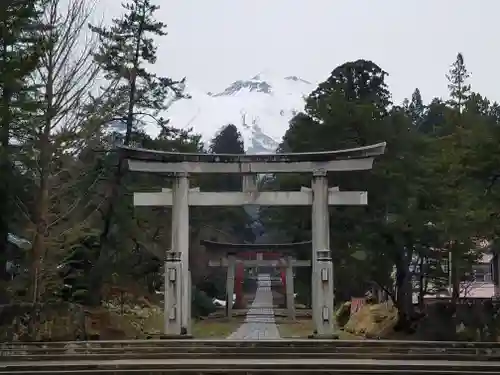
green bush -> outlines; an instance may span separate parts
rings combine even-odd
[[[211,298],[204,292],[198,289],[193,287],[192,292],[192,316],[197,318],[207,316],[212,313],[215,312],[216,308]]]
[[[221,299],[225,299],[226,289],[226,281],[225,274],[219,273],[215,273],[206,278],[197,284],[196,288],[205,293],[208,297]]]
[[[311,300],[312,296],[311,291],[311,287],[310,282],[303,282],[295,278],[294,283],[295,290],[297,294],[296,301],[297,303],[302,304],[306,306],[311,306],[312,301]]]

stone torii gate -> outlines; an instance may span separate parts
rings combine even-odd
[[[199,242],[212,253],[208,265],[210,267],[223,267],[227,269],[226,280],[226,291],[227,317],[232,318],[232,296],[235,291],[237,295],[237,300],[242,297],[240,292],[237,287],[242,283],[243,274],[240,279],[237,271],[245,268],[254,267],[271,267],[280,268],[282,272],[282,279],[285,289],[286,305],[289,318],[295,319],[295,307],[294,288],[293,269],[296,267],[311,267],[311,261],[307,260],[296,260],[293,256],[294,250],[311,247],[311,241],[291,243],[268,244],[246,243],[237,244],[233,243],[227,243],[205,240]],[[249,252],[256,255],[256,259],[241,259],[241,254],[245,254]],[[278,255],[278,259],[266,259],[265,255]]]
[[[328,188],[327,173],[371,169],[375,157],[385,153],[385,143],[343,150],[319,152],[247,155],[182,153],[124,147],[120,147],[120,151],[126,160],[130,171],[156,173],[173,176],[173,189],[164,189],[160,192],[144,192],[134,193],[134,206],[172,206],[172,238],[171,249],[166,253],[165,272],[165,335],[191,334],[191,289],[189,265],[189,206],[242,206],[249,205],[272,206],[312,206],[312,298],[313,318],[316,335],[322,337],[332,336],[334,331],[333,310],[333,267],[330,254],[329,212],[328,205],[367,205],[367,193],[362,191],[341,191],[337,188]],[[200,192],[198,188],[190,189],[189,182],[189,175],[206,173],[237,174],[243,175],[243,192]],[[300,191],[285,191],[258,192],[256,180],[259,174],[276,174],[279,173],[312,173],[312,188],[303,187]]]

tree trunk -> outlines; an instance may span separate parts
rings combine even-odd
[[[9,132],[11,119],[10,106],[10,102],[11,96],[7,88],[3,86],[3,94],[1,100],[0,116],[1,121],[0,126],[0,280],[8,280],[8,274],[6,268],[7,261],[9,224],[11,189],[10,185],[12,170],[9,154]],[[0,294],[0,299],[5,299],[6,296],[2,297]]]
[[[45,93],[45,107],[44,122],[38,145],[39,153],[39,182],[37,192],[37,197],[35,211],[33,249],[32,274],[33,281],[32,288],[32,296],[34,304],[38,303],[39,298],[42,294],[43,288],[42,262],[46,256],[46,241],[48,228],[49,192],[50,162],[52,153],[50,135],[55,114],[54,103],[54,74],[56,67],[54,61],[54,51],[50,50],[47,54]]]
[[[120,187],[124,172],[124,158],[119,154],[118,166],[110,187],[109,203],[107,209],[103,215],[103,229],[100,236],[100,245],[99,254],[96,266],[92,269],[96,271],[91,273],[91,277],[90,304],[95,305],[100,304],[101,294],[100,290],[103,282],[104,262],[108,255],[109,241],[109,237],[115,213],[116,205],[118,199],[120,195]],[[140,50],[140,43],[142,30],[139,30],[139,35],[136,47],[135,64],[132,69],[130,81],[129,101],[126,119],[126,132],[124,141],[124,145],[127,146],[130,144],[133,128],[134,116],[134,110],[136,99],[136,73]]]
[[[397,306],[398,310],[398,322],[394,330],[409,332],[411,327],[411,318],[413,314],[412,292],[411,273],[409,269],[412,251],[405,248],[397,258],[396,267]]]
[[[451,287],[451,301],[453,306],[456,306],[459,300],[460,296],[460,279],[458,263],[458,259],[456,255],[454,242],[452,240],[450,247],[449,269],[451,273],[450,279]]]
[[[50,160],[48,153],[49,153],[48,136],[47,139],[41,141],[46,144],[41,144],[40,153],[40,178],[36,206],[35,229],[33,245],[32,278],[33,278],[32,289],[32,296],[34,304],[38,303],[39,298],[43,291],[43,282],[42,265],[43,261],[46,257],[47,218],[48,208],[48,164],[47,160]]]
[[[425,259],[422,255],[419,260],[419,283],[418,304],[421,311],[423,310],[424,306],[425,282],[425,273],[424,271]]]

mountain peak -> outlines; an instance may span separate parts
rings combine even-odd
[[[268,70],[263,70],[249,79],[243,80],[238,80],[234,82],[221,92],[210,95],[215,97],[222,96],[234,96],[243,93],[254,92],[272,95],[279,91],[281,92],[288,91],[297,91],[296,85],[306,86],[310,86],[311,82],[294,75],[290,76],[284,76]]]
[[[284,78],[284,76],[280,74],[269,69],[264,69],[257,74],[252,77],[251,80],[267,82],[271,84]]]
[[[309,85],[313,84],[312,83],[297,76],[293,75],[294,76],[288,76],[283,79],[296,82],[300,82]]]
[[[209,93],[198,90],[188,82],[186,89],[191,98],[175,102],[169,110],[167,115],[172,126],[186,129],[191,128],[197,133],[201,134],[204,142],[208,143],[221,128],[229,124],[234,124],[242,134],[246,151],[250,153],[267,153],[275,151],[288,127],[290,119],[304,109],[304,97],[310,93],[314,88],[311,83],[297,76],[286,76],[265,70],[249,78],[236,80],[220,93]],[[159,132],[153,126],[149,127],[145,130],[152,136],[156,136]]]
[[[253,78],[249,80],[239,80],[234,82],[223,91],[219,93],[211,95],[215,97],[222,96],[233,96],[243,91],[250,92],[258,92],[267,94],[271,94],[271,85],[264,81],[257,80]]]

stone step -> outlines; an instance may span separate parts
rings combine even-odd
[[[69,374],[92,375],[124,375],[128,374],[147,375],[168,375],[172,374],[185,375],[245,375],[258,374],[277,375],[300,374],[329,375],[392,375],[478,375],[477,370],[459,370],[449,371],[441,369],[411,370],[413,371],[393,369],[389,370],[367,369],[355,370],[357,369],[339,369],[311,370],[293,369],[275,370],[271,369],[267,370],[255,370],[249,371],[245,369],[242,370],[221,368],[201,371],[198,369],[184,369],[180,370],[174,369],[157,369],[143,370],[139,369],[121,370],[112,369],[110,370],[74,370],[69,373],[65,370],[59,370],[40,371],[36,370],[15,372],[14,374],[23,375],[36,375]],[[482,371],[479,375],[498,375],[499,371]],[[0,371],[0,375],[9,375],[14,373],[8,372]]]
[[[484,354],[484,355],[456,353],[342,353],[287,353],[273,352],[261,353],[255,352],[253,353],[228,352],[215,354],[217,359],[230,359],[234,358],[245,359],[295,359],[299,354],[301,359],[308,359],[312,358],[325,359],[366,359],[389,360],[403,360],[408,361],[423,360],[444,361],[448,360],[457,361],[498,361],[500,364],[500,354],[490,355]],[[158,359],[189,359],[214,358],[214,352],[200,352],[192,353],[180,352],[176,353],[146,352],[141,353],[112,353],[68,354],[20,355],[13,355],[0,357],[0,363],[28,361],[34,362],[41,361],[78,361],[97,360],[108,361],[129,359],[127,360]]]
[[[358,354],[366,353],[374,355],[381,353],[418,354],[459,354],[482,355],[500,355],[500,350],[496,349],[483,348],[451,347],[446,348],[436,347],[400,347],[396,346],[378,347],[363,346],[357,347],[340,347],[336,346],[306,347],[266,346],[244,347],[228,347],[208,346],[184,347],[140,346],[136,347],[98,347],[86,348],[82,347],[70,348],[30,348],[29,350],[9,349],[0,351],[0,361],[13,355],[21,356],[26,355],[32,356],[37,355],[52,355],[56,356],[65,355],[104,354],[149,353],[171,354],[180,353],[210,353],[208,354],[237,353],[241,354],[250,353],[258,354],[262,353],[303,354],[314,353],[325,355],[329,353],[334,353],[347,354],[351,353]]]
[[[397,370],[406,374],[426,371],[433,374],[454,374],[468,372],[478,374],[500,374],[500,362],[490,362],[425,361],[379,360],[357,359],[274,359],[224,359],[213,358],[205,359],[131,360],[101,361],[70,361],[1,363],[0,372],[13,374],[26,373],[39,373],[42,371],[55,373],[65,371],[72,373],[92,370],[94,374],[100,371],[112,371],[116,373],[134,370],[141,370],[143,374],[149,371],[160,371],[181,373],[185,371],[198,371],[198,374],[221,373],[231,374],[246,371],[250,373],[270,373],[278,371],[285,371],[298,373],[302,372],[327,371],[347,374],[355,371],[359,373],[377,370],[381,373],[390,374]]]
[[[47,342],[5,342],[0,344],[0,350],[13,349],[57,348],[61,349],[98,347],[103,348],[125,348],[156,347],[194,348],[207,346],[220,348],[279,347],[315,348],[326,347],[330,348],[335,347],[353,347],[358,348],[362,347],[375,348],[405,347],[418,348],[437,348],[441,349],[454,348],[461,348],[480,349],[478,348],[500,349],[500,342],[470,342],[458,341],[454,342],[440,341],[410,341],[388,340],[334,340],[312,339],[290,339],[267,340],[263,341],[255,340],[182,340],[157,339],[159,340],[131,340],[87,341]]]

